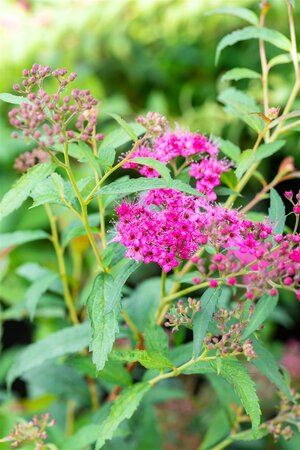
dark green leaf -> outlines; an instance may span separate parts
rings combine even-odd
[[[278,302],[278,295],[274,296],[268,295],[269,294],[264,294],[257,303],[252,317],[249,323],[243,333],[242,336],[243,339],[247,339],[250,335],[260,327],[271,314],[275,309]]]
[[[82,324],[66,328],[51,334],[51,335],[46,338],[28,346],[19,354],[9,372],[7,376],[7,381],[10,386],[17,377],[21,377],[24,373],[41,365],[46,361],[52,359],[68,354],[82,351],[89,344],[91,330],[88,322]]]
[[[201,310],[195,314],[193,325],[193,354],[196,359],[198,357],[202,348],[203,341],[207,332],[209,324],[215,311],[216,305],[222,294],[222,289],[220,288],[214,289],[209,287],[204,293],[201,298]]]
[[[218,14],[224,15],[225,14],[234,16],[242,19],[246,21],[255,26],[259,25],[259,21],[257,15],[252,11],[246,8],[240,7],[228,7],[224,7],[218,8],[208,12],[207,15],[211,15]]]
[[[31,231],[28,230],[24,231],[18,231],[10,233],[6,233],[0,234],[0,250],[10,247],[19,245],[38,240],[47,239],[49,238],[49,235],[45,232],[41,230],[33,230]]]
[[[233,32],[224,37],[219,43],[216,52],[216,64],[218,61],[222,50],[229,46],[231,46],[238,42],[247,40],[252,39],[261,39],[285,51],[289,52],[291,48],[291,43],[289,39],[281,33],[275,30],[270,29],[266,28],[262,28],[251,26]]]
[[[146,392],[148,392],[151,387],[149,383],[136,383],[133,387],[127,388],[113,404],[108,417],[100,427],[99,430],[99,436],[96,445],[96,450],[101,449],[107,440],[110,440],[113,436],[115,431],[118,427],[125,419],[130,419],[139,405]]]
[[[0,220],[7,216],[16,209],[19,208],[28,197],[35,186],[45,180],[50,173],[54,171],[56,165],[52,164],[48,164],[40,164],[33,167],[17,181],[13,187],[5,194],[0,203]]]
[[[281,234],[283,231],[285,223],[285,207],[283,202],[281,198],[277,192],[273,187],[270,191],[270,205],[268,217],[268,221],[273,224],[273,232],[276,234]]]

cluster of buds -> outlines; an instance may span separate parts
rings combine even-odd
[[[14,165],[14,169],[21,173],[27,172],[30,168],[37,164],[43,163],[48,161],[49,157],[48,153],[38,147],[30,152],[25,152],[22,154],[15,160]]]
[[[295,215],[300,215],[300,190],[299,190],[295,197],[296,199],[296,203],[294,200],[294,193],[291,191],[286,191],[284,194],[287,199],[292,203],[293,207],[293,211]]]
[[[157,112],[148,112],[146,116],[138,116],[136,120],[138,122],[137,123],[141,124],[147,131],[147,136],[150,138],[154,138],[158,137],[162,135],[167,131],[169,127],[169,123],[166,117],[161,114]]]
[[[14,89],[26,96],[23,103],[21,103],[19,108],[15,108],[9,113],[9,117],[11,125],[22,131],[22,134],[26,141],[32,140],[38,143],[38,146],[43,149],[51,147],[60,144],[77,141],[83,141],[88,142],[93,139],[102,140],[104,135],[96,133],[96,129],[98,110],[98,102],[91,94],[89,90],[85,90],[73,89],[69,95],[63,95],[63,91],[67,88],[68,85],[76,79],[77,75],[74,72],[67,76],[67,69],[57,69],[52,71],[50,67],[34,64],[30,70],[23,70],[23,79],[22,86],[18,84],[14,85]],[[46,91],[44,85],[45,79],[51,77],[57,81],[58,86],[56,92],[51,95]],[[16,138],[20,135],[15,131],[12,136]]]
[[[267,430],[268,428],[269,433],[273,434],[276,443],[282,436],[286,440],[292,439],[294,432],[291,426],[292,425],[296,428],[299,433],[300,429],[300,404],[296,402],[300,399],[300,394],[294,394],[294,399],[296,403],[292,402],[283,394],[279,392],[280,398],[280,402],[279,411],[276,417],[266,422]]]
[[[36,416],[29,422],[23,422],[15,425],[9,436],[4,438],[0,440],[0,442],[11,442],[11,448],[18,448],[24,444],[32,443],[35,444],[34,450],[44,450],[48,447],[44,444],[48,437],[46,432],[46,428],[52,427],[55,423],[54,419],[50,419],[49,412],[40,417]]]
[[[255,306],[252,304],[249,309],[249,314],[247,319],[245,322],[242,317],[244,309],[244,304],[238,304],[236,308],[232,310],[221,308],[214,315],[215,323],[219,331],[217,335],[216,334],[208,333],[204,341],[205,344],[209,350],[214,350],[220,356],[228,355],[243,354],[248,361],[256,357],[253,347],[251,339],[242,340],[242,334],[253,314]]]
[[[201,309],[201,301],[196,301],[198,300],[189,297],[186,303],[182,299],[178,301],[176,308],[172,308],[165,316],[167,320],[164,324],[167,327],[172,327],[172,332],[174,333],[178,331],[180,325],[182,325],[186,327],[191,329],[192,327],[195,314]]]

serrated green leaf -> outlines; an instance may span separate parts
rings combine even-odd
[[[123,119],[118,115],[114,113],[106,113],[110,116],[119,123],[119,124],[132,140],[135,142],[138,140],[138,137],[135,132],[133,128]]]
[[[13,187],[5,194],[0,203],[0,221],[22,205],[24,201],[28,198],[32,191],[35,186],[40,183],[44,180],[53,172],[55,168],[55,164],[51,163],[46,163],[44,164],[40,164],[33,167],[17,181]]]
[[[130,142],[131,138],[128,135],[124,130],[119,128],[119,129],[114,130],[106,135],[105,135],[104,139],[101,144],[98,155],[101,160],[101,152],[105,151],[106,152],[110,151],[110,149],[116,149]],[[130,121],[129,126],[138,137],[146,132],[145,128],[138,124]]]
[[[95,156],[90,146],[84,142],[79,140],[78,144],[72,143],[74,144],[69,144],[69,148],[70,154],[71,156],[76,158],[79,162],[83,162],[88,163],[98,174],[99,172],[99,165]]]
[[[288,385],[284,377],[281,373],[277,362],[271,352],[268,351],[262,344],[262,343],[255,339],[253,339],[253,348],[257,358],[253,358],[252,362],[259,372],[269,379],[281,392],[291,400],[293,399]]]
[[[273,187],[270,191],[270,205],[268,217],[268,221],[273,224],[273,232],[276,234],[280,234],[283,232],[285,223],[285,207],[283,202],[281,198],[277,192]]]
[[[221,14],[231,15],[242,19],[245,20],[251,24],[255,26],[259,25],[259,20],[256,14],[252,11],[246,8],[240,7],[221,7],[208,12],[206,15],[210,15]]]
[[[160,369],[158,370],[169,368],[173,368],[173,363],[161,353],[159,354],[152,353],[150,354],[145,350],[113,350],[110,355],[110,359],[114,361],[139,362],[143,366],[148,369]]]
[[[89,343],[91,330],[89,323],[85,322],[86,323],[65,328],[52,334],[46,338],[28,346],[19,354],[9,371],[7,377],[7,382],[10,387],[14,380],[30,370],[35,368],[41,365],[48,360],[56,358],[60,356],[82,351]]]
[[[26,243],[44,239],[49,239],[49,234],[42,230],[28,230],[24,231],[17,231],[10,233],[4,233],[0,234],[0,250],[10,247],[14,246],[18,246]]]
[[[256,153],[252,150],[246,150],[244,151],[243,151],[239,160],[235,173],[237,178],[240,179],[253,163],[255,162],[256,158]]]
[[[256,114],[253,113],[259,112],[259,108],[256,103],[254,99],[243,92],[232,87],[221,92],[219,96],[218,95],[218,100],[225,105],[225,110],[230,113],[244,121],[246,123],[258,133],[262,132],[265,128],[265,124],[261,118]]]
[[[209,324],[215,311],[216,305],[222,294],[222,288],[218,288],[214,289],[209,287],[204,293],[201,298],[201,310],[195,314],[193,325],[193,354],[196,359],[199,356],[206,333],[208,329]]]
[[[222,75],[221,80],[222,82],[229,81],[233,80],[236,81],[243,79],[257,79],[261,78],[261,74],[257,72],[247,68],[235,68],[226,72]]]
[[[107,314],[105,312],[106,309],[110,300],[108,295],[108,291],[111,287],[113,283],[113,278],[108,273],[100,273],[95,278],[92,289],[87,300],[88,315],[93,331],[91,341],[89,347],[92,354],[92,359],[98,371],[103,368],[114,343],[116,335],[118,331],[118,322],[117,317],[119,310],[119,305]]]
[[[38,303],[42,296],[55,281],[59,279],[59,277],[57,273],[50,272],[45,274],[45,275],[40,277],[34,282],[32,284],[28,289],[25,294],[25,305],[29,313],[30,320],[33,320]]]
[[[275,30],[260,27],[250,26],[233,32],[224,37],[219,43],[217,47],[216,54],[216,64],[218,61],[221,53],[226,47],[231,46],[238,42],[247,40],[252,39],[261,39],[285,51],[289,52],[291,48],[291,43],[289,39],[281,33]]]
[[[145,341],[146,349],[148,353],[151,358],[162,359],[160,360],[166,364],[165,368],[166,367],[173,367],[172,363],[169,359],[170,354],[169,347],[169,340],[167,335],[160,326],[155,326],[157,325],[151,323],[147,327],[145,331]]]
[[[238,162],[239,159],[241,154],[241,151],[238,146],[235,145],[235,144],[228,140],[226,140],[219,138],[218,143],[220,149],[227,157],[236,162]]]
[[[128,160],[131,162],[135,162],[138,163],[142,165],[145,165],[152,168],[156,170],[167,183],[171,180],[170,171],[164,164],[159,161],[152,158],[139,157]]]
[[[116,153],[115,149],[111,146],[107,146],[105,147],[101,147],[99,151],[98,158],[99,164],[105,168],[106,169],[112,167],[116,157]]]
[[[269,294],[264,294],[257,303],[252,317],[249,323],[245,329],[242,335],[243,340],[247,339],[253,332],[257,330],[264,321],[269,317],[276,307],[278,300],[278,295],[274,296],[268,295]]]
[[[259,146],[256,152],[256,158],[257,160],[261,160],[266,158],[274,154],[278,151],[284,146],[285,142],[284,140],[278,140],[278,141],[270,143],[263,144]]]
[[[126,419],[130,419],[133,414],[139,405],[144,395],[148,392],[151,387],[149,383],[136,383],[133,387],[127,388],[113,404],[108,417],[104,422],[99,428],[99,437],[96,444],[96,450],[101,449],[107,440],[110,440],[113,436],[115,431],[121,423]]]
[[[0,96],[0,100],[2,100],[4,102],[16,105],[19,105],[23,103],[30,103],[30,101],[26,98],[28,97],[14,95],[9,93],[1,93]]]

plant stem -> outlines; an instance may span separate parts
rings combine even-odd
[[[163,271],[165,270],[162,270],[161,275],[161,299],[163,299],[166,295],[166,272]]]
[[[106,239],[105,218],[105,208],[103,202],[102,196],[100,194],[97,199],[98,201],[98,205],[100,217],[100,235],[103,249],[104,248],[106,248]],[[96,141],[94,138],[91,142],[92,147],[94,155],[97,156],[97,148]],[[98,184],[100,180],[99,175],[96,170],[94,170],[95,176],[96,185]]]
[[[70,165],[69,157],[68,152],[68,143],[65,146],[65,169],[71,184],[77,196],[81,209],[81,219],[84,226],[92,248],[93,250],[99,266],[102,271],[104,270],[104,265],[98,248],[93,234],[88,221],[87,205],[84,201],[78,187],[72,171]]]
[[[264,111],[265,116],[269,108],[268,91],[268,70],[269,72],[268,65],[266,55],[264,39],[259,39],[259,49],[260,57],[262,72],[262,81],[263,95]],[[269,8],[267,0],[262,0],[261,6],[260,23],[260,27],[263,28],[265,24],[265,18]]]
[[[51,230],[52,237],[51,238],[56,254],[59,268],[59,272],[60,276],[63,286],[65,302],[69,312],[70,318],[73,324],[78,324],[79,322],[74,305],[73,299],[69,288],[64,257],[64,252],[60,244],[59,238],[58,234],[57,223],[56,224],[57,219],[52,212],[50,205],[46,204],[45,209],[49,219]]]

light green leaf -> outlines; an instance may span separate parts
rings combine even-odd
[[[126,419],[130,419],[139,405],[144,395],[148,392],[151,387],[149,383],[138,383],[131,387],[127,388],[118,398],[113,404],[108,417],[100,427],[99,432],[99,437],[96,444],[96,450],[101,449],[107,440],[110,440],[113,436],[115,431],[121,423]]]
[[[82,427],[77,431],[76,431],[74,435],[68,438],[63,447],[63,450],[70,450],[68,449],[77,450],[81,450],[94,443],[97,439],[99,435],[99,424],[90,423]]]
[[[140,164],[148,166],[156,170],[162,177],[167,183],[171,180],[170,171],[164,164],[159,161],[152,158],[139,157],[128,160],[131,162],[135,162]]]
[[[293,58],[291,54],[289,53],[284,53],[271,58],[268,64],[269,68],[271,68],[277,65],[285,64],[290,63],[293,61]],[[297,56],[297,60],[300,61],[300,53],[298,53]]]
[[[70,154],[71,156],[76,158],[79,162],[84,162],[89,164],[92,168],[96,170],[97,173],[99,173],[99,165],[95,156],[92,151],[91,147],[84,142],[79,140],[78,144],[72,143],[74,144],[69,144]]]
[[[207,15],[223,14],[231,15],[243,19],[251,24],[255,26],[259,25],[259,20],[256,14],[252,11],[246,8],[240,7],[221,7],[208,12]]]
[[[59,277],[57,273],[50,272],[45,274],[45,275],[38,278],[28,289],[25,294],[25,303],[27,310],[28,308],[30,320],[33,320],[38,302],[42,296],[48,289]]]
[[[227,157],[236,162],[238,162],[239,159],[241,154],[241,151],[238,146],[235,145],[235,144],[228,140],[226,140],[219,138],[218,143],[219,146],[221,150]]]
[[[256,152],[256,158],[257,160],[261,160],[266,158],[274,154],[278,151],[284,146],[285,142],[284,140],[278,140],[278,141],[270,143],[263,144],[259,146]]]
[[[22,205],[24,201],[28,198],[31,192],[36,185],[40,183],[50,174],[54,171],[55,165],[51,163],[50,164],[44,163],[46,164],[40,164],[33,167],[17,181],[13,187],[5,194],[0,203],[0,220],[7,216]]]
[[[214,288],[208,288],[204,293],[201,298],[201,310],[195,314],[193,325],[193,354],[196,359],[199,356],[206,333],[216,307],[217,303],[220,298],[222,293],[222,289],[220,288],[212,289]]]
[[[257,330],[264,321],[269,317],[276,307],[278,300],[278,295],[274,296],[268,295],[269,294],[264,294],[257,303],[252,317],[249,323],[244,331],[242,335],[243,340],[247,339],[253,332]]]
[[[151,358],[155,358],[161,361],[164,365],[163,367],[173,367],[173,363],[169,359],[170,354],[169,347],[169,340],[167,335],[160,326],[155,326],[157,325],[151,323],[147,327],[145,333],[145,341],[146,349],[148,353]]]
[[[23,103],[30,103],[30,101],[26,98],[28,97],[14,95],[9,93],[1,93],[0,96],[0,100],[2,100],[4,102],[16,105],[19,105]]]
[[[124,130],[119,128],[119,129],[114,130],[106,135],[105,135],[104,139],[101,144],[98,155],[101,160],[101,154],[104,150],[107,154],[111,149],[116,149],[130,142],[131,138],[128,135]],[[139,124],[132,122],[128,124],[137,136],[143,135],[146,131],[144,127]]]
[[[116,335],[118,331],[118,322],[117,317],[119,310],[119,305],[108,313],[106,315],[105,311],[109,306],[110,298],[107,291],[111,291],[111,287],[113,283],[113,278],[109,274],[100,273],[95,278],[92,289],[87,300],[88,315],[91,323],[93,332],[91,341],[89,347],[92,352],[92,359],[98,370],[104,369],[103,368],[114,343]]]
[[[242,120],[246,123],[258,133],[262,132],[265,128],[265,124],[263,120],[255,113],[259,112],[259,108],[256,103],[254,99],[243,92],[232,87],[221,92],[217,99],[225,105],[225,110],[230,113]]]
[[[285,207],[283,202],[281,198],[277,192],[273,187],[270,191],[270,205],[268,217],[268,221],[272,223],[273,225],[273,232],[276,234],[281,234],[283,231],[285,223]]]
[[[219,43],[217,47],[216,54],[216,64],[218,61],[221,53],[226,47],[231,46],[238,42],[247,40],[252,39],[261,39],[285,51],[289,52],[291,48],[291,43],[289,39],[281,33],[275,30],[250,26],[233,32],[224,37]]]
[[[99,153],[98,160],[100,165],[104,167],[104,169],[106,169],[112,167],[114,163],[116,155],[116,153],[115,149],[111,146],[107,146],[105,147],[101,147],[99,151]]]
[[[14,246],[18,246],[26,243],[49,238],[49,234],[42,230],[27,230],[25,231],[17,231],[10,233],[6,233],[0,234],[0,250],[10,247]]]
[[[269,434],[269,430],[263,425],[261,425],[258,430],[254,433],[253,434],[253,430],[249,429],[236,434],[231,434],[230,438],[233,442],[236,441],[252,441],[259,440],[268,435]]]
[[[53,359],[68,354],[82,351],[87,346],[90,339],[90,335],[91,331],[89,323],[85,322],[86,323],[65,328],[52,334],[46,338],[28,346],[19,354],[9,371],[7,377],[7,382],[9,387],[16,378],[21,376],[30,370],[35,368],[41,365],[48,360]]]
[[[207,431],[204,437],[203,441],[199,450],[209,450],[219,442],[223,440],[226,436],[230,435],[231,427],[228,415],[224,409],[220,409],[218,408],[213,415]]]
[[[119,123],[119,124],[132,140],[135,142],[138,140],[138,137],[135,132],[133,128],[123,119],[118,115],[114,113],[106,113],[110,116]]]
[[[159,370],[167,368],[172,368],[173,366],[172,362],[162,354],[149,353],[148,351],[144,350],[126,350],[120,349],[122,350],[113,350],[110,355],[110,359],[114,361],[139,362],[143,366],[148,369],[159,369]]]
[[[233,80],[236,81],[243,79],[257,79],[261,78],[261,74],[257,72],[247,68],[235,68],[226,72],[222,75],[221,80],[222,82],[229,81]]]
[[[238,163],[237,166],[235,173],[237,178],[240,179],[243,175],[255,161],[256,159],[256,153],[252,150],[246,150],[242,152],[242,153]]]
[[[252,362],[259,372],[265,376],[286,396],[292,401],[292,396],[288,385],[284,377],[281,373],[279,369],[278,364],[271,352],[268,351],[262,344],[262,343],[255,339],[253,339],[253,348],[257,358],[253,358]]]

